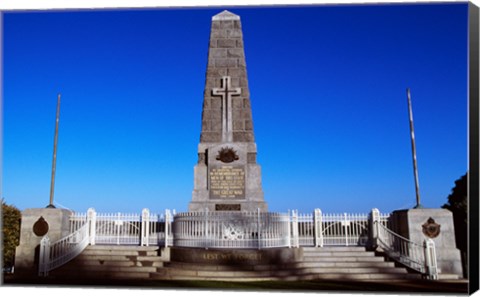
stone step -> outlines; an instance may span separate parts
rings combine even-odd
[[[320,251],[331,252],[335,251],[336,252],[359,252],[366,251],[366,248],[362,246],[326,246],[324,247],[302,247],[304,252]]]
[[[356,261],[358,262],[301,262],[289,264],[282,265],[281,268],[295,267],[297,268],[320,267],[349,267],[353,268],[360,267],[395,267],[395,264],[392,262],[376,261],[362,262]]]
[[[87,246],[86,250],[128,250],[147,251],[154,251],[159,250],[159,246],[146,246],[126,245],[91,245]]]
[[[385,258],[381,257],[369,256],[347,256],[343,257],[335,256],[327,257],[309,256],[305,256],[304,254],[304,262],[383,262]]]
[[[194,264],[177,262],[166,262],[163,266],[181,269],[192,270],[215,271],[226,271],[239,270],[243,271],[254,270],[254,271],[288,269],[287,270],[306,268],[346,268],[396,268],[393,262],[381,262],[300,262],[277,265],[245,265],[239,266],[217,265]]]
[[[151,260],[149,259],[140,261],[136,261],[126,260],[127,261],[119,260],[101,260],[75,259],[71,262],[73,266],[99,266],[97,265],[104,266],[109,266],[116,267],[114,266],[136,267],[134,266],[143,267],[151,267],[149,266],[158,267],[163,267],[164,262],[156,260]]]
[[[87,249],[80,255],[85,256],[106,255],[137,256],[157,256],[158,252],[154,250],[116,250],[98,249],[100,250],[94,249]]]
[[[457,280],[462,279],[459,275],[453,274],[444,274],[440,273],[438,276],[438,280]]]
[[[261,277],[278,276],[300,275],[307,274],[342,274],[346,275],[353,274],[376,274],[380,273],[389,274],[396,274],[407,273],[406,269],[393,267],[363,267],[359,268],[343,267],[314,267],[306,268],[288,269],[266,270],[209,270],[187,269],[170,267],[166,268],[159,268],[158,272],[165,270],[171,275],[205,276],[212,277],[214,276],[219,277],[252,277],[257,276]]]
[[[53,277],[70,279],[78,277],[78,278],[87,279],[97,280],[102,279],[123,279],[127,280],[136,279],[142,279],[146,280],[150,279],[151,272],[133,272],[127,271],[129,272],[121,271],[72,271],[70,271],[67,276],[66,272],[62,274],[56,274],[50,273]]]
[[[390,281],[404,279],[420,279],[419,275],[403,273],[392,274],[376,273],[365,274],[365,273],[350,274],[336,273],[327,273],[321,274],[313,273],[299,274],[295,275],[289,274],[284,275],[270,276],[239,274],[233,277],[229,276],[220,276],[201,274],[203,275],[196,275],[185,273],[184,274],[178,273],[154,273],[150,275],[150,279],[175,280],[205,280],[228,281],[242,282],[243,281],[272,281],[279,280],[288,281],[311,280],[317,280],[321,279],[336,280],[340,279],[345,280],[388,280]]]
[[[79,266],[81,267],[73,266],[67,266],[61,267],[55,272],[62,273],[66,273],[73,274],[78,273],[80,274],[94,272],[110,272],[130,274],[133,273],[150,273],[157,272],[159,268],[151,266],[150,267],[138,266],[114,266],[92,265]]]
[[[375,256],[375,253],[373,252],[362,251],[360,252],[337,251],[316,251],[308,252],[304,251],[304,257],[347,257],[351,256],[360,257],[371,257]]]
[[[162,261],[162,257],[158,256],[136,256],[114,255],[111,254],[107,255],[86,255],[82,254],[73,260],[83,261],[87,260],[88,261],[94,260],[95,261]]]

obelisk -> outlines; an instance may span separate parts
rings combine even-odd
[[[242,32],[240,17],[228,11],[224,11],[212,17],[202,116],[202,127],[198,152],[198,162],[194,168],[194,188],[191,202],[189,206],[189,211],[252,211],[267,211],[267,206],[265,202],[261,182],[261,169],[256,160],[257,149],[254,138],[253,125]]]

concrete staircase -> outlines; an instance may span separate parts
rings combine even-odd
[[[121,246],[108,246],[96,245],[94,246],[89,246],[77,257],[68,263],[49,273],[50,276],[56,278],[65,278],[74,279],[78,278],[89,279],[148,279],[151,273],[157,272],[157,270],[162,268],[164,263],[159,251],[159,247]]]
[[[331,280],[351,280],[355,281],[368,280],[382,280],[389,281],[422,278],[419,274],[410,273],[404,268],[395,267],[395,263],[386,261],[383,256],[377,256],[372,252],[366,251],[364,247],[325,247],[321,248],[303,247],[303,260],[298,262],[283,264],[255,265],[242,265],[230,266],[226,265],[185,263],[168,261],[166,255],[162,256],[159,247],[116,246],[88,246],[84,252],[72,261],[49,273],[52,278],[111,280],[208,280],[231,281],[304,280],[326,279]]]
[[[155,272],[150,274],[151,279],[168,280],[204,280],[237,281],[300,280],[328,279],[333,280],[387,280],[418,279],[421,275],[408,273],[406,269],[395,267],[394,262],[386,262],[383,257],[375,256],[374,252],[367,252],[364,247],[331,247],[315,248],[303,247],[303,261],[286,264],[264,265],[247,265],[234,267],[221,265],[212,265],[169,262]]]

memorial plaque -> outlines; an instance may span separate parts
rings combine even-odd
[[[245,171],[243,166],[221,166],[219,167],[211,167],[209,171],[210,187],[210,198],[215,199],[226,199],[230,198],[235,199],[245,199]]]
[[[215,210],[218,211],[241,211],[241,205],[239,204],[216,204],[215,206]]]

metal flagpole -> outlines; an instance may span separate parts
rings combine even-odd
[[[47,208],[55,208],[54,203],[53,205],[54,191],[55,178],[56,164],[56,156],[58,137],[59,116],[60,114],[60,104],[61,94],[58,94],[57,104],[56,119],[55,131],[54,142],[53,156],[52,167],[51,186],[50,191],[50,202]]]
[[[413,161],[414,177],[415,181],[416,199],[416,206],[413,208],[421,208],[420,200],[419,183],[418,173],[417,162],[416,151],[415,140],[414,131],[413,116],[411,102],[410,90],[411,89],[407,88],[407,96],[409,115],[410,129],[411,135],[411,139],[412,153]]]

